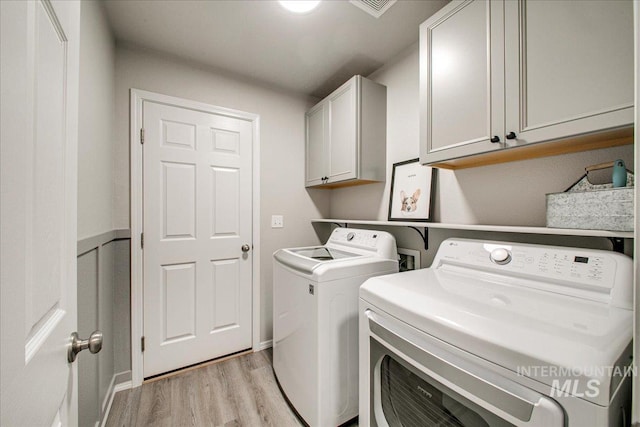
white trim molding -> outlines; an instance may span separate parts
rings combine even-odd
[[[640,262],[637,260],[640,255],[640,186],[636,184],[635,191],[635,205],[634,210],[635,214],[634,249],[634,278],[635,294],[634,329],[634,352],[633,363],[636,370],[640,365]],[[640,1],[634,0],[634,21],[635,59],[634,63],[635,95],[635,135],[634,154],[636,171],[640,161],[640,61]],[[640,377],[634,375],[633,379],[632,398],[632,415],[631,420],[634,426],[640,427]]]
[[[117,392],[130,389],[132,386],[131,381],[127,381],[119,384],[115,384],[117,377],[121,375],[117,373],[113,375],[110,383],[109,390],[102,404],[101,419],[99,422],[96,422],[96,426],[104,427],[107,423],[108,419],[115,395]]]
[[[260,348],[260,196],[260,119],[259,115],[151,92],[132,88],[130,92],[130,193],[131,243],[131,349],[132,387],[139,387],[143,381],[143,356],[141,346],[141,338],[143,334],[143,255],[140,238],[143,228],[142,203],[142,145],[140,141],[140,130],[142,126],[142,109],[144,101],[148,101],[222,115],[250,121],[253,129],[252,180],[252,242],[253,246],[252,275],[252,349]]]
[[[78,240],[77,245],[77,256],[80,256],[97,248],[113,241],[117,240],[130,239],[131,234],[129,229],[115,229]]]
[[[271,340],[268,340],[260,342],[258,346],[254,346],[254,351],[256,352],[268,349],[272,347],[273,347],[273,341]]]

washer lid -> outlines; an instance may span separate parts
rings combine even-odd
[[[616,365],[627,365],[632,333],[633,311],[589,300],[539,290],[517,283],[520,279],[512,277],[507,278],[488,272],[474,271],[472,275],[467,270],[451,268],[426,269],[372,278],[365,282],[360,290],[360,297],[367,302],[416,328],[466,351],[518,373],[557,388],[565,388],[566,392],[602,405],[607,405],[621,378],[616,379],[613,370]],[[569,384],[570,388],[566,390],[567,380],[574,381]]]
[[[324,246],[316,246],[312,247],[307,247],[284,249],[279,250],[274,253],[274,258],[282,264],[299,271],[309,274],[313,272],[316,268],[325,263],[329,263],[338,260],[352,259],[362,257],[362,254],[352,253],[337,249]]]
[[[289,249],[289,251],[299,256],[314,259],[320,261],[328,261],[336,259],[340,259],[357,257],[362,255],[351,253],[341,250],[324,246],[319,246],[317,247],[299,248],[295,248]]]

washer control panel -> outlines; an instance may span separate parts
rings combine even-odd
[[[370,253],[376,254],[381,257],[397,260],[397,251],[395,238],[389,233],[382,231],[360,229],[340,228],[335,228],[327,242],[327,246],[339,246],[340,248],[348,251],[351,248],[363,249]]]
[[[380,240],[381,232],[369,230],[352,229],[340,228],[336,228],[332,233],[329,242],[352,246],[370,248],[375,248]]]

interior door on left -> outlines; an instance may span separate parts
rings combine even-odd
[[[80,2],[39,0],[35,1],[0,1],[0,45],[1,131],[0,154],[1,169],[0,228],[1,282],[0,325],[0,426],[76,426],[77,422],[76,367],[66,362],[70,335],[77,327],[76,284],[77,110]]]

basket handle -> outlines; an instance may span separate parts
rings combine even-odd
[[[611,168],[614,166],[614,161],[609,161],[611,162],[607,162],[589,166],[585,167],[585,171],[587,172],[604,169]]]

